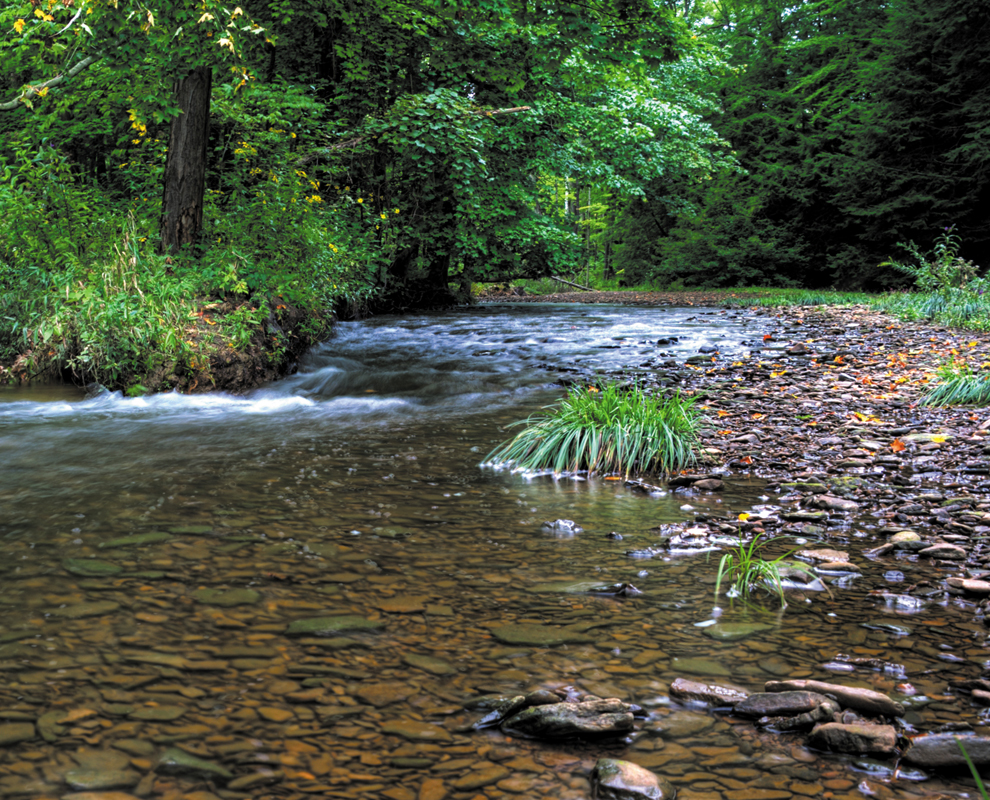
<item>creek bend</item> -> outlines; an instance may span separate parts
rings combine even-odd
[[[503,428],[558,398],[557,371],[651,371],[667,357],[682,362],[702,345],[718,345],[724,358],[743,357],[756,333],[745,316],[690,309],[526,305],[488,307],[340,325],[339,335],[307,356],[296,375],[245,397],[164,395],[134,400],[108,394],[87,398],[63,388],[0,393],[0,671],[0,729],[34,721],[40,734],[0,748],[0,795],[58,796],[78,770],[126,774],[117,785],[151,797],[178,797],[205,784],[152,773],[157,754],[176,744],[235,773],[225,796],[404,798],[587,797],[589,769],[601,754],[637,761],[668,777],[687,799],[740,800],[822,794],[912,797],[967,789],[908,771],[892,781],[879,761],[812,754],[793,737],[756,734],[750,725],[670,704],[666,689],[679,676],[728,682],[753,690],[773,678],[830,678],[823,665],[843,651],[903,664],[920,697],[910,711],[914,722],[958,722],[959,707],[939,700],[944,687],[964,666],[937,658],[949,648],[964,661],[976,631],[971,614],[955,607],[892,609],[870,603],[868,591],[924,577],[915,563],[898,573],[872,566],[827,605],[816,597],[776,615],[726,608],[723,618],[773,624],[758,636],[734,642],[714,641],[699,624],[711,620],[715,557],[632,559],[626,552],[656,541],[651,528],[702,514],[733,515],[768,502],[760,481],[735,475],[721,494],[643,496],[615,482],[523,477],[478,467],[485,454],[508,435]],[[551,744],[510,739],[495,731],[468,732],[461,703],[482,693],[510,693],[563,684],[640,703],[651,713],[633,742]],[[552,646],[504,644],[490,631],[508,623],[582,627],[583,641]],[[358,615],[378,628],[319,639],[284,635],[296,619]],[[587,583],[633,582],[644,594],[622,600],[576,591]],[[908,621],[910,636],[861,627],[866,615]],[[585,532],[565,538],[541,530],[542,521],[573,518]],[[855,551],[858,540],[847,530],[831,540]],[[424,721],[444,735],[424,736]]]

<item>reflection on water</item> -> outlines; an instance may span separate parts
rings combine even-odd
[[[1,722],[36,721],[39,735],[0,753],[0,795],[62,793],[73,768],[124,753],[122,785],[162,798],[203,786],[150,772],[155,757],[173,743],[234,771],[242,796],[441,797],[587,797],[587,774],[597,755],[619,755],[649,766],[699,798],[732,800],[737,792],[858,793],[854,759],[819,761],[794,738],[757,735],[746,725],[670,705],[666,690],[673,677],[713,678],[753,689],[778,676],[855,679],[905,700],[914,726],[975,718],[976,712],[944,694],[948,678],[976,676],[987,651],[972,644],[979,630],[966,605],[906,607],[895,587],[926,576],[910,559],[893,570],[862,559],[863,575],[831,600],[811,594],[780,615],[725,608],[721,620],[767,622],[773,627],[745,641],[721,642],[707,635],[717,554],[637,560],[626,553],[656,542],[654,527],[699,513],[727,517],[766,501],[759,480],[731,480],[724,494],[644,496],[615,481],[518,477],[477,466],[506,435],[503,427],[559,397],[552,371],[576,365],[598,370],[642,366],[717,343],[728,358],[744,353],[741,322],[685,310],[526,306],[344,324],[335,340],[309,354],[296,376],[245,397],[164,395],[137,400],[104,393],[87,399],[62,390],[50,394],[0,393],[0,671]],[[565,684],[642,703],[651,714],[634,742],[550,745],[508,739],[496,731],[470,732],[460,705],[469,696]],[[502,644],[491,630],[509,622],[581,628],[579,641],[551,647]],[[355,615],[380,627],[325,637],[285,635],[294,620]],[[960,790],[957,785],[892,778],[877,767],[869,778],[897,796]],[[588,593],[589,586],[630,582],[644,593],[627,599]],[[870,656],[900,665],[900,670],[851,668],[836,655]],[[584,532],[559,536],[541,524],[559,518],[576,520]],[[908,626],[908,634],[875,622]]]

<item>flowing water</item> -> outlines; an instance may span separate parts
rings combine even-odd
[[[748,723],[671,704],[666,689],[676,676],[719,680],[755,690],[774,677],[827,679],[844,665],[823,666],[841,652],[898,662],[903,672],[856,672],[854,679],[907,700],[912,725],[978,719],[944,691],[949,678],[977,676],[987,655],[970,607],[907,607],[868,593],[928,576],[911,560],[895,572],[866,562],[863,577],[837,590],[836,601],[811,596],[780,613],[723,609],[722,618],[768,624],[759,636],[727,643],[708,637],[716,557],[635,559],[626,553],[656,542],[655,527],[705,514],[728,516],[772,505],[759,480],[734,478],[719,495],[639,494],[620,482],[516,475],[479,466],[488,452],[509,435],[504,428],[561,396],[556,374],[573,370],[651,372],[658,363],[716,345],[724,358],[743,356],[750,331],[743,317],[694,310],[526,305],[495,307],[341,324],[335,339],[309,353],[296,375],[245,397],[166,395],[135,399],[56,388],[0,392],[0,742],[0,796],[50,797],[75,788],[125,787],[152,797],[183,797],[196,781],[152,772],[160,752],[176,745],[236,774],[223,796],[421,798],[589,797],[588,771],[601,754],[631,759],[667,776],[688,800],[762,800],[807,795],[908,797],[967,789],[886,764],[811,754],[796,735],[756,734]],[[462,704],[474,696],[563,686],[640,703],[650,712],[636,736],[617,742],[551,744],[510,739],[494,730],[474,732]],[[534,626],[570,641],[505,643],[504,625]],[[355,617],[335,635],[314,636],[298,620]],[[634,583],[644,594],[620,599],[589,590],[621,582]],[[572,518],[585,529],[577,534],[547,531],[543,521]],[[911,631],[861,626],[865,619],[904,623]]]

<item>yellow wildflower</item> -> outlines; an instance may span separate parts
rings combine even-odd
[[[18,19],[12,24],[15,30],[19,35],[25,26],[26,22],[22,19]]]

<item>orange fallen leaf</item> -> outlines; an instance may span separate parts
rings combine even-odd
[[[765,334],[763,337],[763,341],[765,342],[773,340],[772,339],[772,334]]]
[[[739,459],[739,463],[746,465],[749,465],[753,463],[753,460],[751,456],[746,456]]]
[[[905,443],[899,439],[895,439],[891,444],[891,448],[893,452],[900,452],[906,449]]]

